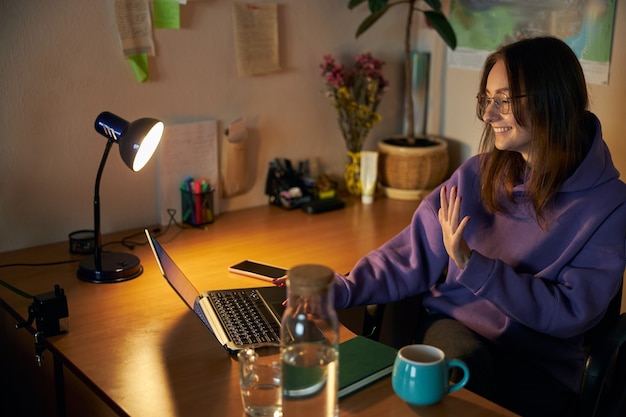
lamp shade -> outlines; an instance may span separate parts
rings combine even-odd
[[[119,144],[121,157],[128,166],[135,172],[141,170],[151,158],[160,143],[164,128],[164,124],[156,119],[147,118],[143,118],[131,123],[127,132]]]
[[[95,128],[98,133],[118,143],[120,154],[122,159],[129,168],[136,172],[142,169],[151,158],[158,146],[162,136],[164,128],[164,124],[159,120],[151,118],[142,118],[130,123],[120,117],[109,112],[102,112],[97,118],[95,122]]]

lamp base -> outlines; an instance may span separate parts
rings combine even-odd
[[[79,268],[77,272],[78,278],[84,281],[95,283],[109,283],[120,282],[133,279],[142,274],[143,270],[139,258],[131,254],[119,252],[101,252],[101,268],[97,269],[95,265],[95,258],[92,256],[82,260],[79,265]]]

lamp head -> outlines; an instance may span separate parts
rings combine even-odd
[[[117,143],[122,159],[129,168],[136,172],[142,169],[150,159],[158,146],[162,136],[164,128],[163,122],[152,118],[141,118],[131,123],[109,112],[102,112],[97,118],[95,122],[95,130],[102,135]]]

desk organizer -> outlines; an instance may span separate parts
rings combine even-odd
[[[95,249],[95,232],[92,230],[79,230],[73,232],[69,234],[69,249],[70,253],[75,254],[92,254]]]
[[[199,193],[194,193],[183,190],[181,190],[182,205],[182,219],[183,223],[195,226],[199,226],[212,223],[214,221],[213,198],[213,189]]]

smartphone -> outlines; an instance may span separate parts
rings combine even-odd
[[[229,267],[229,271],[238,274],[267,281],[272,281],[273,279],[285,277],[287,273],[287,269],[282,268],[258,262],[250,260],[245,260]]]

